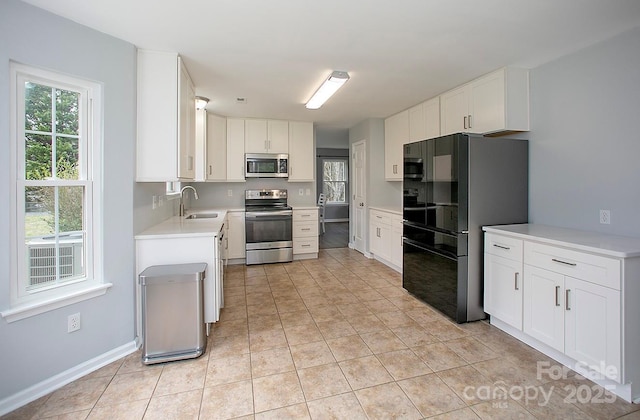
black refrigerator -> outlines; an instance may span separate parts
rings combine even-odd
[[[468,134],[454,134],[404,145],[403,214],[403,287],[409,292],[460,324],[485,318],[483,307],[483,237],[482,226],[528,222],[528,140],[499,137],[485,137]]]

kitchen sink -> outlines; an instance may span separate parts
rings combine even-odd
[[[187,220],[202,219],[209,219],[216,218],[218,217],[218,213],[197,213],[195,214],[188,215],[185,219]]]

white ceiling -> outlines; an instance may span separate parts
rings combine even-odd
[[[532,68],[560,56],[640,25],[640,0],[263,0],[25,0],[31,4],[132,43],[139,47],[180,53],[196,86],[196,93],[211,98],[207,110],[226,116],[253,117],[314,121],[323,132],[347,129],[367,118],[388,116],[504,65],[514,65]],[[331,70],[349,71],[351,80],[319,110],[306,110],[304,104]],[[236,104],[236,97],[247,98],[246,105]]]

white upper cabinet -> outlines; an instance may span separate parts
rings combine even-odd
[[[440,106],[441,134],[445,135],[460,132],[465,132],[483,134],[489,134],[507,131],[529,131],[529,93],[528,70],[506,67],[488,74],[457,88],[442,94],[440,98]]]
[[[227,181],[238,182],[245,182],[245,172],[244,168],[245,162],[245,119],[227,118],[227,151],[226,155],[227,167]]]
[[[402,145],[408,142],[410,129],[409,126],[409,111],[407,110],[385,119],[385,179],[389,181],[402,181],[403,177],[403,150]]]
[[[205,179],[208,181],[226,181],[227,177],[227,123],[226,118],[218,115],[208,113],[207,118],[206,131],[207,135],[206,160],[206,170]]]
[[[158,182],[184,180],[193,180],[195,176],[195,89],[186,68],[178,54],[145,50],[138,50],[137,69],[137,152],[136,181],[141,182]]]
[[[315,180],[315,153],[313,127],[313,122],[306,122],[290,121],[288,125],[289,133],[289,175],[288,182],[311,182]]]
[[[418,141],[426,139],[433,138],[440,136],[440,98],[437,97],[408,109],[409,115],[409,137],[405,143]]]
[[[288,153],[289,139],[289,132],[288,121],[279,120],[245,119],[245,147],[246,153]]]

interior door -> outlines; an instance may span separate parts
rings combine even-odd
[[[367,223],[366,212],[366,140],[362,140],[352,145],[352,172],[353,176],[352,189],[352,204],[351,206],[353,214],[351,219],[353,222],[351,226],[351,247],[364,254],[366,251],[366,240],[365,235]]]

